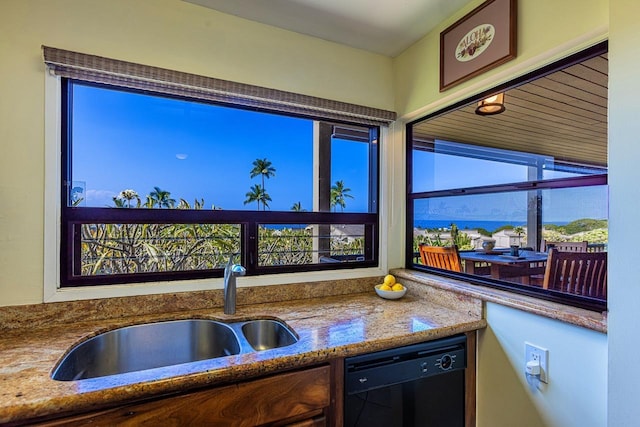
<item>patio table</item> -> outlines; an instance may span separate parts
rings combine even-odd
[[[528,250],[521,250],[519,256],[510,256],[508,251],[495,250],[489,253],[482,251],[460,251],[460,257],[464,262],[465,268],[465,272],[469,274],[480,274],[488,268],[477,264],[483,264],[488,265],[490,277],[495,279],[516,278],[520,278],[522,284],[530,284],[530,275],[544,274],[544,271],[548,254],[544,252],[539,252]]]

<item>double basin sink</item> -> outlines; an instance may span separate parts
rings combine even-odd
[[[81,343],[72,348],[53,371],[52,379],[63,381],[80,380],[168,366],[227,356],[288,346],[298,341],[296,335],[289,327],[279,320],[261,319],[229,323],[204,319],[187,319],[149,323],[124,327],[103,333]]]

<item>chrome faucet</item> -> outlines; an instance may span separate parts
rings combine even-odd
[[[235,314],[236,308],[236,277],[246,275],[246,269],[241,265],[237,264],[233,264],[233,260],[236,254],[231,254],[230,258],[224,270],[224,314]]]

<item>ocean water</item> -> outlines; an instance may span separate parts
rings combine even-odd
[[[501,227],[508,225],[515,227],[517,226],[526,227],[526,222],[510,221],[489,221],[467,220],[416,220],[414,224],[414,228],[431,229],[449,229],[452,223],[455,223],[459,230],[470,229],[475,229],[482,228],[490,232],[492,232]],[[271,229],[281,229],[285,228],[296,229],[304,229],[308,224],[268,224],[264,227]],[[570,223],[561,221],[559,222],[555,222],[543,223],[543,225],[552,224],[561,226]]]
[[[413,223],[415,228],[432,229],[444,228],[449,229],[453,222],[460,230],[467,229],[473,229],[482,228],[488,231],[494,231],[499,228],[506,225],[526,227],[526,222],[510,221],[485,221],[463,220],[417,220]],[[544,223],[546,224],[565,225],[569,222],[554,222],[552,223]]]

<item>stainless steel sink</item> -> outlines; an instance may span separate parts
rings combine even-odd
[[[253,349],[259,351],[287,346],[298,342],[297,338],[291,330],[286,325],[278,320],[255,320],[244,323],[241,328],[243,334],[246,339]]]
[[[53,371],[52,379],[63,381],[79,380],[138,371],[209,359],[282,347],[296,343],[298,339],[292,330],[281,321],[261,319],[229,323],[203,319],[190,319],[186,320],[165,321],[124,327],[100,334],[75,346],[62,360]]]
[[[131,326],[110,331],[94,337],[73,348],[58,365],[52,375],[53,379],[62,381],[77,380],[144,370],[230,355],[239,354],[241,350],[240,343],[233,329],[225,323],[215,321],[198,319],[183,320],[160,322]]]

